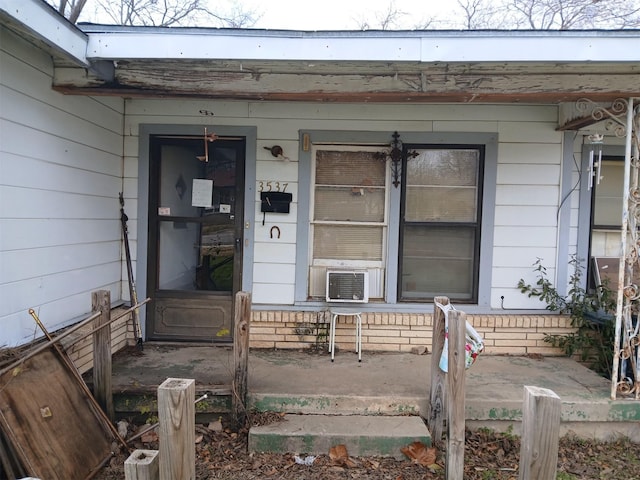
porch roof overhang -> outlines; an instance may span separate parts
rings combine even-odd
[[[76,28],[39,0],[0,0],[0,20],[19,34],[48,48],[54,61],[53,89],[69,94],[133,97],[186,97],[233,100],[279,101],[428,103],[432,102],[479,103],[570,104],[583,97],[606,104],[617,98],[640,97],[640,31],[347,31],[317,32],[238,29],[137,27],[82,24]],[[569,108],[564,108],[559,128],[583,127],[590,122]],[[61,28],[69,31],[73,41],[53,33]],[[18,12],[27,7],[40,13],[37,17]]]
[[[113,82],[100,81],[76,71],[57,69],[54,87],[66,93],[115,94],[134,96],[185,96],[232,99],[338,102],[463,102],[550,103],[571,102],[586,96],[595,101],[610,101],[618,97],[637,96],[640,92],[640,48],[640,31],[601,32],[489,31],[418,31],[308,32],[290,31],[117,27],[82,25],[88,36],[87,59],[115,62]]]

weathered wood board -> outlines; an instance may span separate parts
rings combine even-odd
[[[25,361],[22,365],[0,376],[0,427],[13,445],[22,464],[31,476],[51,480],[68,480],[83,479],[109,456],[114,436],[98,418],[76,379],[51,348]]]

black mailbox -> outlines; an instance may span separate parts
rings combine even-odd
[[[261,192],[261,212],[278,213],[290,213],[290,204],[292,200],[292,194],[283,192]]]

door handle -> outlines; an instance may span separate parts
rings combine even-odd
[[[241,243],[242,239],[240,238],[235,238],[235,247],[238,252],[241,250]]]

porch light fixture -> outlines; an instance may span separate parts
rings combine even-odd
[[[391,170],[393,178],[393,185],[397,188],[400,183],[402,164],[404,158],[415,158],[420,154],[416,151],[405,152],[402,141],[400,139],[400,135],[396,130],[392,135],[393,140],[392,140],[388,151],[375,153],[375,158],[386,161],[387,159],[391,159]]]
[[[591,190],[593,186],[594,174],[596,178],[596,184],[599,184],[601,179],[603,178],[601,174],[602,164],[602,146],[604,142],[604,135],[597,133],[595,133],[587,136],[588,140],[591,146],[589,153],[588,182],[588,189]]]
[[[289,161],[288,157],[284,156],[284,152],[282,147],[278,145],[275,145],[271,147],[265,147],[263,148],[269,151],[270,151],[271,155],[274,157],[284,161]]]

